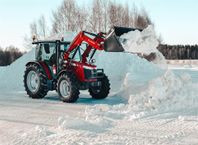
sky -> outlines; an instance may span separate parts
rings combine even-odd
[[[112,0],[118,3],[127,4],[132,7],[134,3],[137,7],[144,7],[148,13],[155,25],[156,33],[161,35],[163,39],[164,43],[171,44],[198,44],[198,0]],[[13,45],[22,49],[24,49],[24,39],[26,34],[29,35],[29,24],[36,20],[42,15],[44,15],[50,23],[52,16],[52,11],[55,10],[61,4],[62,0],[0,0],[0,46],[3,47]],[[77,0],[78,4],[88,8],[92,0]]]

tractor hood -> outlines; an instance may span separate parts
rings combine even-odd
[[[130,28],[124,27],[117,27],[115,26],[111,28],[107,35],[105,39],[104,46],[104,50],[107,52],[123,52],[124,50],[124,49],[121,43],[120,42],[120,35],[121,37],[124,33],[128,33],[128,32],[137,30],[142,31],[141,29]]]

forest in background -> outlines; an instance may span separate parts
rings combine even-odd
[[[7,47],[6,49],[4,49],[0,47],[0,66],[5,66],[9,65],[24,54],[26,52],[22,52],[17,48],[13,46],[11,46]]]
[[[158,46],[158,50],[164,55],[166,59],[173,60],[185,60],[189,59],[191,60],[198,59],[198,45],[169,45],[161,44]]]

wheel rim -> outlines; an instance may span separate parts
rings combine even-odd
[[[67,98],[69,97],[71,90],[69,83],[65,80],[62,80],[59,87],[60,87],[60,93],[62,97],[66,99]]]
[[[101,89],[96,89],[92,88],[92,92],[95,94],[97,94],[101,92]]]
[[[40,79],[38,73],[34,71],[30,71],[27,76],[27,84],[28,88],[32,93],[36,93],[38,90],[40,86]]]

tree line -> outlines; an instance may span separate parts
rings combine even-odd
[[[198,45],[159,45],[158,48],[159,51],[164,55],[166,59],[176,60],[180,59],[178,60],[191,59],[198,59]]]
[[[30,27],[31,33],[30,35],[36,35],[38,39],[43,39],[50,36],[63,34],[68,31],[75,31],[77,32],[83,30],[97,33],[98,32],[107,32],[113,25],[117,26],[130,27],[142,29],[146,28],[148,25],[153,24],[145,9],[143,8],[139,8],[135,5],[130,6],[127,4],[123,4],[117,3],[112,0],[92,0],[92,4],[86,7],[78,4],[76,0],[63,0],[60,6],[55,9],[52,13],[52,18],[51,22],[49,26],[44,16],[42,16],[35,21],[31,23]]]
[[[9,65],[24,54],[26,52],[22,52],[17,48],[13,46],[11,46],[7,47],[6,49],[4,49],[0,47],[0,66],[5,66]]]

